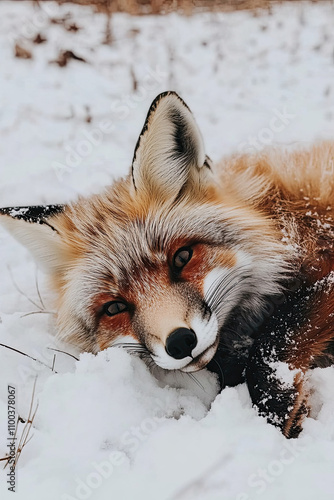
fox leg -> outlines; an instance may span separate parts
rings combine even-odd
[[[280,428],[287,438],[293,438],[298,436],[302,429],[302,422],[309,412],[309,394],[307,376],[309,369],[318,366],[325,366],[333,363],[334,345],[334,274],[333,272],[312,286],[304,284],[295,292],[287,297],[285,303],[281,306],[259,334],[251,349],[246,370],[246,379],[253,404],[257,407],[260,414],[266,417],[269,422]]]

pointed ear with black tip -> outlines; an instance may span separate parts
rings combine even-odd
[[[194,182],[198,183],[205,182],[207,172],[210,168],[208,159],[205,154],[202,136],[191,112],[182,99],[174,92],[166,92],[157,96],[150,108],[143,128],[136,145],[132,166],[132,178],[136,190],[152,193],[157,192],[162,196],[175,197],[187,183]]]
[[[62,267],[64,262],[65,254],[64,245],[57,229],[56,220],[65,209],[65,205],[53,205],[49,206],[40,206],[22,207],[0,208],[0,222],[16,239],[30,250],[36,261],[40,265],[44,271],[51,273],[57,273]]]

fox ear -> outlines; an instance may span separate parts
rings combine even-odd
[[[21,207],[4,208],[0,209],[0,222],[17,240],[28,248],[37,262],[47,272],[51,273],[59,271],[63,264],[64,250],[64,246],[59,233],[53,223],[57,215],[64,211],[65,206],[61,205],[53,205],[51,206],[43,206]]]
[[[201,134],[190,110],[180,97],[174,92],[166,92],[157,96],[150,108],[146,120],[135,149],[132,167],[132,176],[136,190],[148,189],[152,192],[157,189],[168,196],[177,195],[186,182],[194,176],[198,178],[200,170],[207,170],[208,164]]]

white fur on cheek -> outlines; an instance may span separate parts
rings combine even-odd
[[[222,267],[219,267],[215,268],[205,277],[203,286],[204,296],[205,297],[208,293],[214,287],[215,283],[216,283],[229,274],[229,270],[226,268]]]
[[[251,255],[243,251],[239,250],[237,252],[237,267],[243,267],[251,269],[253,264],[253,259]]]
[[[204,280],[204,296],[206,296],[209,291],[221,280],[235,270],[239,268],[251,269],[253,262],[252,256],[242,251],[238,250],[236,253],[237,260],[237,264],[232,268],[221,267],[217,267],[208,273]]]
[[[201,354],[215,342],[217,337],[218,331],[218,324],[216,316],[213,312],[209,321],[204,321],[201,317],[197,316],[191,321],[190,325],[192,329],[195,333],[197,337],[197,344],[195,348],[192,352],[192,356],[195,357],[199,356]]]

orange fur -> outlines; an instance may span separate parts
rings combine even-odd
[[[190,110],[174,92],[167,92],[157,97],[151,107],[136,146],[131,173],[101,193],[68,205],[48,218],[23,222],[24,216],[4,208],[0,218],[49,268],[52,285],[58,296],[58,327],[61,337],[93,352],[106,348],[128,335],[145,349],[162,368],[190,371],[204,367],[216,353],[221,334],[229,340],[224,328],[235,310],[243,322],[262,315],[269,297],[277,297],[282,291],[287,277],[298,277],[306,287],[316,286],[334,270],[334,142],[322,142],[307,149],[290,151],[273,149],[257,154],[236,155],[222,160],[212,171],[211,161],[205,155],[201,136]],[[334,291],[329,287],[320,290],[309,309],[308,325],[295,325],[294,348],[283,350],[288,366],[305,371],[324,355],[333,337]],[[179,329],[197,330],[198,342],[183,364],[168,352],[167,339]],[[302,380],[296,380],[295,389],[299,393],[285,431],[287,436],[294,427],[298,427],[306,406]],[[192,256],[179,274],[173,266],[173,257],[183,247],[191,247]],[[103,305],[119,299],[129,307],[118,316],[103,316]],[[217,287],[210,297],[212,286]]]

